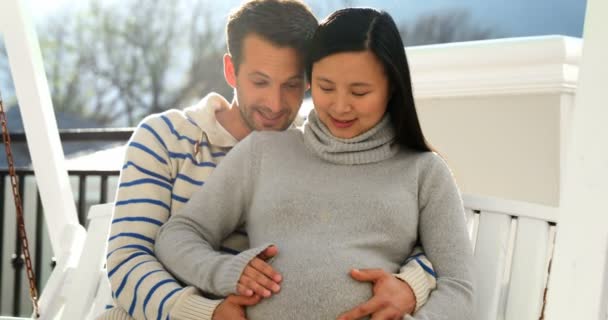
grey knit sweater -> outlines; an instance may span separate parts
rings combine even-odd
[[[472,318],[472,254],[465,228],[463,208],[460,196],[447,166],[436,154],[399,149],[393,142],[394,136],[388,116],[368,132],[348,140],[334,138],[313,112],[303,131],[261,132],[252,134],[235,147],[202,188],[194,193],[190,201],[161,228],[156,244],[157,256],[178,278],[207,292],[223,296],[236,292],[237,281],[248,262],[270,244],[277,245],[280,253],[271,263],[285,278],[278,294],[247,310],[249,320],[298,319],[334,319],[342,313],[372,297],[371,284],[357,282],[348,276],[350,268],[382,268],[392,273],[397,271],[419,239],[439,278],[436,290],[432,292],[427,303],[413,316],[404,319],[434,319],[467,320]],[[222,240],[241,225],[245,225],[250,239],[251,249],[234,256],[218,252]]]

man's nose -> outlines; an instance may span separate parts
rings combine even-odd
[[[281,101],[282,101],[280,88],[276,88],[268,92],[267,100],[267,106],[270,110],[271,112],[276,113],[280,112],[282,108],[281,105]]]

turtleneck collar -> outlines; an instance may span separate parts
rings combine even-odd
[[[395,155],[399,150],[398,145],[394,143],[395,137],[395,133],[391,123],[389,113],[385,114],[381,121],[368,131],[355,137],[347,139],[338,138],[332,135],[330,131],[319,119],[315,110],[311,110],[308,119],[304,126],[304,142],[307,148],[323,159],[336,164],[350,165],[365,164],[383,161]]]

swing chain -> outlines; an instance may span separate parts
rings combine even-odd
[[[5,112],[1,93],[0,95],[0,120],[3,138],[9,170],[9,174],[10,178],[17,217],[18,233],[22,246],[22,253],[24,257],[27,273],[27,277],[29,281],[30,293],[35,318],[39,318],[38,293],[36,286],[36,280],[32,265],[28,241],[25,226],[21,197],[19,191],[19,182],[15,170],[13,157],[11,149],[11,142],[7,124],[7,117]]]

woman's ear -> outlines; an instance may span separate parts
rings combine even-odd
[[[224,76],[226,81],[232,88],[236,88],[236,75],[234,63],[232,57],[227,53],[225,53],[223,58],[224,70]]]

